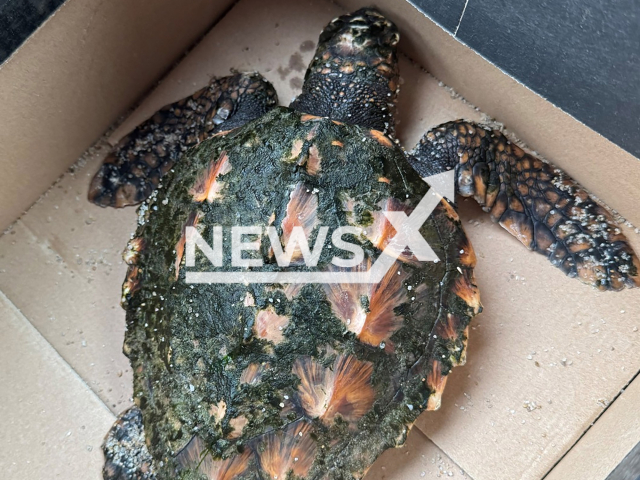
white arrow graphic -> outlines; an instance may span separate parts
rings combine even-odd
[[[455,202],[455,168],[441,173],[421,178],[427,183],[437,192],[443,197],[447,199],[451,202]]]
[[[439,258],[419,232],[421,227],[442,199],[441,195],[433,188],[423,197],[410,216],[401,211],[383,212],[396,231],[396,235],[390,239],[382,253],[367,272],[333,272],[329,271],[303,272],[285,272],[281,271],[275,272],[238,271],[232,272],[186,272],[186,283],[273,283],[290,284],[323,283],[357,283],[378,284],[407,246],[420,261],[439,261]]]

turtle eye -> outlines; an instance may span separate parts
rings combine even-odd
[[[398,43],[400,39],[400,34],[396,31],[390,31],[392,32],[387,31],[383,38],[381,40],[381,44],[393,47]]]

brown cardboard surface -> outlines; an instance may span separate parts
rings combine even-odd
[[[126,269],[121,257],[121,252],[135,226],[135,209],[118,210],[101,208],[89,203],[85,197],[89,178],[86,166],[78,168],[75,174],[67,174],[26,214],[0,240],[0,288],[25,315],[48,341],[114,412],[118,413],[128,406],[132,392],[132,380],[128,362],[122,353],[122,341],[124,333],[124,313],[119,304],[121,285]],[[89,160],[90,169],[94,169],[101,156],[97,154]]]
[[[424,455],[428,463],[441,454],[447,472],[459,472],[457,464],[475,479],[535,479],[544,475],[602,412],[602,403],[610,400],[640,368],[640,312],[639,291],[603,294],[592,290],[555,269],[541,256],[530,253],[470,202],[461,202],[461,213],[478,257],[477,279],[486,311],[478,317],[471,332],[468,366],[454,370],[445,392],[441,411],[423,414],[417,425],[434,443],[422,441],[418,431],[410,436],[413,448],[387,453],[371,471],[375,478],[416,478],[422,475],[445,476],[440,470],[423,469]],[[88,203],[85,197],[90,176],[97,169],[100,153],[72,174],[68,174],[0,240],[0,288],[115,413],[127,407],[131,391],[129,366],[121,351],[124,316],[118,305],[124,269],[119,255],[135,226],[135,210],[100,209]],[[319,31],[341,8],[321,0],[279,1],[241,0],[114,134],[114,140],[168,102],[179,99],[205,84],[211,75],[226,75],[230,68],[261,71],[276,87],[285,105],[298,90],[313,49],[306,48],[309,40],[315,44]],[[400,98],[398,136],[409,147],[432,125],[460,117],[476,120],[482,115],[451,95],[432,77],[405,59],[400,63],[404,82]],[[405,6],[394,4],[390,17],[411,27]],[[627,230],[636,249],[640,251],[640,237]],[[415,42],[411,28],[400,48]]]
[[[15,480],[32,479],[97,480],[101,478],[102,453],[100,447],[105,433],[115,419],[105,406],[18,310],[0,293],[0,317],[2,321],[2,334],[0,338],[0,382],[0,415],[3,427],[0,431],[0,469],[3,478]]]
[[[417,428],[413,428],[409,434],[405,444],[402,448],[386,450],[373,465],[365,477],[366,480],[403,480],[407,479],[416,480],[423,478],[431,479],[438,478],[470,479],[468,475],[447,456]]]
[[[637,412],[640,408],[640,379],[636,378],[606,411],[601,417],[548,475],[545,480],[564,480],[568,478],[579,478],[583,480],[595,480],[604,478],[611,473],[624,458],[640,441],[640,416]]]
[[[135,2],[124,0],[68,0],[0,69],[0,102],[3,106],[0,121],[0,161],[3,167],[0,182],[0,231],[4,229],[40,196],[67,167],[149,88],[194,41],[208,29],[231,2],[226,0],[177,2],[170,0],[142,0]]]

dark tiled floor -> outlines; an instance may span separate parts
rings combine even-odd
[[[634,448],[614,470],[607,478],[606,480],[640,480],[640,443],[634,447]]]
[[[640,156],[640,35],[637,28],[640,23],[640,3],[636,0],[619,0],[615,2],[604,2],[600,0],[541,0],[533,2],[526,0],[453,0],[449,2],[438,2],[434,0],[412,0],[415,4],[457,37],[530,88],[634,155]]]
[[[42,23],[65,1],[63,0],[0,0],[0,64],[4,62],[28,37]]]
[[[430,17],[444,28],[451,32],[455,32],[464,11],[466,0],[448,0],[444,2],[440,0],[410,0],[410,2],[423,11],[427,13]]]

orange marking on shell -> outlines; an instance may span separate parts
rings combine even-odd
[[[385,341],[391,349],[392,345],[389,339],[396,331],[402,327],[402,318],[394,313],[394,308],[406,300],[406,293],[404,283],[408,275],[400,269],[400,262],[395,262],[385,275],[380,283],[373,285],[369,303],[369,311],[359,338],[362,342],[376,346]]]
[[[211,203],[216,199],[222,198],[221,191],[225,183],[218,181],[218,176],[228,173],[232,169],[227,153],[223,151],[216,161],[211,162],[204,173],[200,175],[195,184],[189,192],[197,203],[206,200]]]
[[[297,478],[306,478],[315,458],[317,445],[311,435],[311,425],[305,420],[299,420],[280,431],[272,431],[262,437],[255,448],[261,469],[268,474],[269,479],[285,479],[290,470]]]
[[[299,293],[302,288],[303,284],[287,284],[284,289],[285,296],[286,296],[288,300],[292,300]]]
[[[495,220],[499,220],[504,213],[507,209],[507,202],[506,198],[502,195],[498,194],[492,208],[491,207],[490,213],[491,217]]]
[[[517,188],[519,192],[522,197],[525,197],[529,195],[529,188],[527,184],[523,183],[519,183],[517,186]],[[476,187],[477,185],[478,177],[477,179],[476,177]]]
[[[122,289],[121,305],[126,305],[127,300],[127,296],[133,295],[137,291],[140,289],[140,281],[138,277],[140,271],[139,267],[131,264],[128,268],[126,278],[123,284]]]
[[[309,357],[301,357],[294,362],[293,373],[299,377],[301,382],[298,388],[297,397],[302,407],[310,418],[318,418],[327,425],[331,425],[338,414],[353,428],[359,419],[367,413],[371,408],[375,399],[375,392],[370,384],[374,366],[370,363],[358,360],[355,356],[340,355],[335,360],[332,368],[326,368]]]
[[[545,198],[550,202],[554,204],[560,199],[560,196],[558,192],[551,190],[547,190],[544,194]]]
[[[198,225],[200,218],[200,212],[191,212],[187,220],[183,226],[181,236],[175,247],[176,254],[176,258],[174,263],[175,271],[175,279],[177,280],[179,276],[180,267],[183,256],[186,243],[186,227],[190,226],[194,227]]]
[[[337,125],[342,125],[345,123],[336,120],[332,120],[333,123]]]
[[[402,203],[394,198],[389,198],[379,203],[382,209],[370,212],[374,220],[372,225],[366,229],[365,235],[377,249],[384,250],[389,241],[396,233],[396,232],[392,225],[387,219],[383,212],[386,211],[405,211],[407,210]]]
[[[255,299],[253,295],[249,292],[246,292],[245,297],[243,301],[243,305],[246,307],[253,306],[255,305]]]
[[[323,117],[318,116],[309,114],[303,114],[300,118],[300,122],[316,121],[322,120]]]
[[[312,145],[309,150],[309,154],[308,158],[306,162],[306,171],[311,175],[316,175],[320,171],[322,159],[318,149],[316,145]]]
[[[259,338],[278,344],[284,340],[284,330],[289,323],[290,317],[278,315],[273,308],[270,306],[265,309],[258,312],[253,326],[254,334]]]
[[[385,177],[379,177],[377,182],[389,184],[391,183],[389,179]]]
[[[131,265],[137,264],[139,259],[139,255],[142,251],[144,249],[145,243],[144,239],[141,237],[135,237],[129,241],[122,255],[123,260],[126,264]]]
[[[179,451],[175,458],[178,464],[183,468],[188,468],[196,465],[200,462],[204,447],[204,443],[198,436],[194,436],[180,452]]]
[[[262,378],[264,371],[268,368],[268,364],[261,364],[253,363],[248,365],[242,373],[239,380],[239,384],[245,384],[254,385],[260,382]]]
[[[549,213],[546,218],[546,223],[551,229],[555,225],[563,218],[562,214],[556,211],[553,212],[555,213]],[[557,231],[556,234],[558,233]]]
[[[341,142],[337,140],[332,141],[331,143],[333,146],[344,147],[344,144]]]
[[[248,419],[242,415],[241,416],[234,418],[229,421],[229,425],[233,430],[226,436],[230,439],[235,439],[240,437],[244,428],[248,423]]]
[[[466,360],[466,347],[468,330],[468,326],[461,330],[464,318],[449,312],[445,320],[437,322],[435,330],[437,336],[448,341],[449,359],[454,366],[463,364]]]
[[[403,319],[394,313],[394,308],[406,300],[406,293],[404,282],[407,277],[406,272],[400,270],[401,263],[396,261],[378,284],[355,283],[345,284],[324,284],[325,291],[333,312],[345,325],[347,329],[355,334],[361,342],[377,347],[384,343],[384,349],[390,353],[393,349],[393,344],[389,339],[398,330],[402,327]],[[364,274],[371,266],[371,259],[355,268],[348,271],[357,272]],[[369,301],[368,310],[364,307],[361,300],[365,296]],[[346,271],[341,269],[334,269],[340,271]]]
[[[389,244],[397,232],[385,216],[383,212],[388,211],[404,211],[408,216],[413,210],[395,198],[389,197],[378,204],[380,210],[371,211],[371,215],[374,220],[372,224],[365,229],[365,235],[375,247],[383,251]],[[404,262],[413,263],[419,263],[413,254],[408,250],[404,250],[400,255],[398,259]],[[356,202],[351,201],[344,204],[343,207],[347,212],[352,212]]]
[[[297,159],[300,155],[301,154],[304,143],[305,142],[301,139],[297,139],[293,142],[292,149],[289,155],[289,159]]]
[[[311,141],[316,137],[319,126],[318,123],[311,128],[307,134],[306,139],[307,141]]]
[[[180,451],[176,457],[177,463],[184,469],[196,469],[209,480],[233,480],[243,474],[247,469],[251,460],[253,455],[251,451],[247,449],[241,454],[236,455],[225,460],[214,460],[209,452],[206,448],[204,441],[198,436],[194,436],[188,444]]]
[[[370,134],[372,138],[382,145],[389,148],[393,147],[393,143],[383,132],[376,130],[370,130]]]
[[[228,130],[226,130],[218,132],[210,136],[215,137],[225,136],[234,130],[232,129]]]
[[[227,406],[224,400],[220,400],[217,404],[211,404],[209,408],[209,413],[210,417],[214,418],[216,423],[220,423],[226,414]]]
[[[447,313],[446,320],[440,321],[436,324],[436,334],[440,337],[446,339],[455,340],[458,336],[458,330],[460,323],[460,319],[456,316],[450,313]]]
[[[459,276],[456,280],[452,288],[453,292],[472,308],[474,313],[479,313],[482,306],[480,300],[480,296],[478,287],[472,283],[470,279],[465,276]]]
[[[610,271],[609,274],[609,279],[611,287],[611,289],[616,290],[620,290],[625,287],[624,278],[622,275],[615,271]],[[634,283],[633,281],[633,277],[631,277],[632,282]]]
[[[471,268],[475,267],[477,263],[477,259],[474,248],[469,241],[467,236],[463,233],[464,237],[460,244],[459,256],[460,254],[460,263],[464,266]]]
[[[441,365],[439,361],[431,359],[432,367],[427,377],[426,382],[431,392],[430,396],[427,403],[427,410],[436,410],[440,408],[441,404],[441,397],[446,385],[447,377],[442,375]]]
[[[309,238],[311,232],[319,223],[317,212],[318,202],[316,195],[311,192],[304,184],[298,183],[290,196],[290,200],[287,206],[286,215],[282,222],[282,243],[286,246],[294,227],[301,226],[307,238]],[[301,251],[297,248],[292,257],[292,263],[299,262],[302,258]]]

